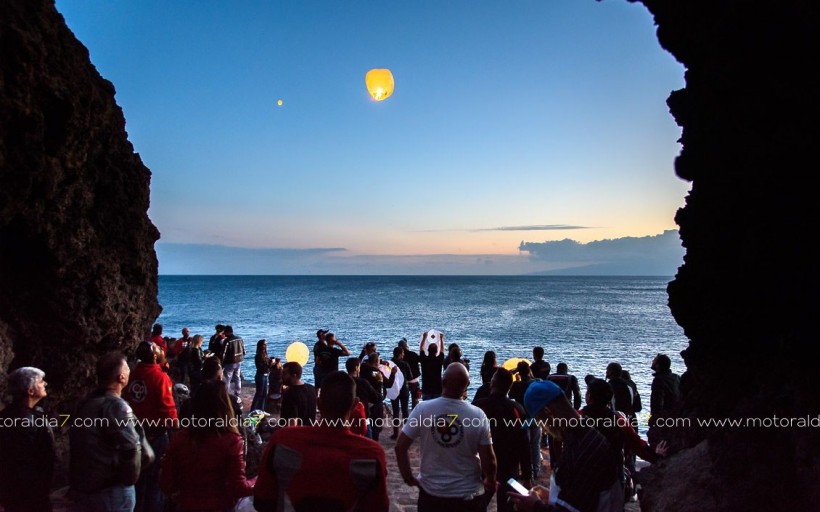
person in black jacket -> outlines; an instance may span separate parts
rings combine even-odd
[[[634,408],[635,398],[632,388],[622,376],[623,371],[621,365],[613,362],[607,366],[606,375],[612,390],[614,396],[611,400],[612,409],[621,412],[625,414],[630,424],[635,425],[635,412]],[[635,473],[636,455],[626,448],[624,455],[624,460],[631,475]]]
[[[560,361],[556,367],[556,373],[548,376],[548,380],[552,381],[562,389],[567,397],[571,402],[576,410],[581,408],[582,403],[579,385],[577,379],[574,375],[568,374],[568,368],[567,364]]]
[[[393,385],[398,368],[394,366],[388,378],[385,379],[383,374],[380,369],[381,361],[378,353],[372,353],[368,358],[365,363],[360,366],[361,377],[367,381],[376,391],[379,397],[378,402],[371,405],[368,415],[371,420],[372,439],[378,441],[379,436],[383,426],[384,420],[384,399],[386,389]]]
[[[636,413],[640,412],[642,409],[642,404],[640,395],[638,391],[636,383],[632,380],[630,375],[627,370],[622,370],[622,378],[629,386],[632,391],[633,395],[633,412]]]
[[[348,348],[337,339],[334,333],[321,329],[317,333],[318,340],[314,346],[314,381],[317,390],[320,390],[324,377],[330,373],[338,370],[338,362],[340,357],[350,355]]]
[[[659,354],[653,359],[651,368],[655,372],[651,387],[649,429],[647,433],[648,440],[653,447],[657,446],[664,438],[661,431],[655,425],[658,419],[670,416],[676,409],[681,399],[680,388],[680,376],[671,372],[671,361],[669,357],[663,354]]]
[[[420,391],[419,378],[421,374],[420,365],[419,354],[411,350],[410,349],[406,338],[402,338],[397,345],[404,351],[404,360],[409,366],[411,374],[411,378],[408,382],[408,389],[411,400],[411,408],[414,408],[418,403],[420,396]]]
[[[71,489],[76,497],[81,510],[105,510],[110,502],[121,503],[125,509],[133,509],[136,504],[135,484],[143,467],[153,463],[154,455],[142,428],[138,423],[129,404],[121,398],[121,393],[128,383],[131,372],[124,356],[118,352],[101,357],[97,364],[98,388],[79,404],[73,417],[85,424],[90,422],[93,427],[74,427],[70,429],[70,461],[69,478]]]
[[[486,351],[480,368],[480,373],[482,385],[489,383],[494,375],[499,366],[498,366],[495,351]]]
[[[497,368],[490,382],[490,393],[488,397],[476,399],[473,404],[485,412],[490,422],[492,439],[497,463],[497,480],[502,486],[498,494],[498,512],[512,511],[513,507],[506,497],[506,491],[513,490],[506,482],[511,478],[519,478],[527,489],[532,486],[532,472],[530,448],[527,431],[521,427],[527,415],[522,405],[509,398],[508,393],[514,381],[511,372],[503,368]]]
[[[671,361],[669,357],[663,354],[658,354],[654,359],[652,363],[652,369],[655,372],[651,387],[650,408],[650,413],[653,418],[663,417],[670,414],[677,405],[680,400],[680,376],[671,372]]]
[[[215,332],[210,338],[207,348],[208,353],[219,357],[221,361],[224,352],[224,342],[225,338],[224,331],[224,326],[221,324],[217,324],[215,327]]]
[[[615,362],[610,362],[606,369],[606,377],[613,391],[613,409],[622,412],[623,412],[631,422],[634,416],[633,403],[633,396],[631,388],[622,377],[622,368],[620,364]]]
[[[224,379],[229,388],[229,392],[240,397],[241,391],[241,364],[244,359],[246,353],[243,339],[235,335],[232,326],[228,325],[223,329],[226,336],[224,350],[224,357],[221,357],[224,376]]]
[[[255,380],[256,390],[252,401],[251,410],[265,410],[265,401],[268,395],[269,373],[274,360],[268,356],[267,349],[267,341],[264,339],[258,341],[257,348],[254,361],[256,369]]]
[[[543,360],[544,354],[544,349],[540,346],[533,347],[533,357],[534,361],[531,366],[530,370],[534,378],[546,380],[550,374],[551,366],[549,362]]]
[[[412,376],[410,368],[403,358],[404,354],[402,348],[396,347],[393,351],[393,356],[392,361],[401,372],[404,378],[402,386],[396,399],[391,399],[392,412],[393,416],[393,433],[390,439],[397,439],[399,432],[399,426],[404,424],[409,415],[409,391],[408,382]],[[398,422],[399,418],[401,418],[401,423]],[[398,415],[401,411],[401,416]]]
[[[382,399],[380,395],[367,380],[360,376],[360,369],[362,365],[359,358],[351,357],[346,360],[345,367],[347,372],[354,380],[356,384],[356,396],[363,406],[367,417],[370,418],[370,407],[375,404],[381,403]],[[367,437],[372,439],[372,422],[368,422]]]
[[[302,381],[303,368],[298,362],[290,361],[283,365],[282,377],[283,383],[287,388],[283,391],[280,419],[289,425],[304,426],[313,426],[316,419],[317,393],[315,387]]]
[[[8,390],[12,397],[12,402],[0,414],[2,425],[0,429],[0,490],[0,503],[7,512],[27,511],[38,512],[52,510],[49,495],[53,473],[55,456],[53,434],[46,415],[37,403],[47,395],[43,370],[31,367],[23,367],[15,370],[8,375]]]
[[[191,342],[179,355],[177,359],[178,365],[182,372],[182,382],[188,385],[192,389],[198,388],[202,381],[202,367],[204,358],[204,354],[201,347],[203,343],[203,337],[198,334],[193,337]]]
[[[425,343],[429,334],[425,330],[420,346],[420,351],[419,360],[421,368],[421,391],[423,400],[431,400],[441,396],[442,390],[442,370],[444,361],[443,346],[443,334],[440,336],[438,341],[430,344],[425,352]]]

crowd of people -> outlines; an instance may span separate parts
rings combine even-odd
[[[244,411],[240,397],[245,344],[230,325],[218,325],[203,351],[203,337],[183,329],[181,339],[166,338],[157,324],[147,340],[136,345],[131,358],[116,352],[98,358],[96,388],[78,402],[71,416],[84,421],[69,428],[71,497],[79,511],[227,511],[241,504],[260,510],[388,510],[386,455],[379,434],[391,426],[399,472],[406,485],[418,487],[418,511],[483,511],[496,495],[498,510],[620,511],[636,491],[631,483],[637,456],[651,463],[666,455],[669,447],[654,422],[675,413],[681,402],[679,379],[671,370],[671,360],[661,353],[654,357],[649,442],[637,435],[635,417],[643,408],[636,384],[616,361],[606,366],[604,378],[585,376],[586,392],[583,404],[579,382],[563,361],[553,371],[542,347],[533,347],[532,363],[522,359],[513,370],[500,366],[493,351],[485,352],[479,373],[482,384],[469,402],[470,363],[455,342],[445,348],[444,332],[425,331],[416,352],[405,338],[385,351],[393,357],[383,359],[375,342],[366,342],[357,358],[333,333],[320,328],[313,349],[313,384],[304,382],[302,364],[268,356],[266,339],[257,341],[255,357],[255,392],[249,409]],[[43,371],[25,366],[9,373],[8,389],[12,400],[0,413],[0,502],[7,511],[51,511],[49,496],[55,463],[52,428],[38,404],[47,394]],[[279,413],[258,464],[258,477],[246,473],[247,430],[258,425],[242,421],[254,410]],[[534,485],[542,470],[541,449],[549,447],[550,489]],[[415,442],[419,448],[419,467],[414,472],[408,451]],[[529,493],[519,493],[511,482],[522,483]]]

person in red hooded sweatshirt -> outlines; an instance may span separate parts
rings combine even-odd
[[[167,344],[162,335],[163,333],[163,326],[158,323],[153,326],[151,334],[149,341],[157,345],[162,349],[163,353],[167,354],[168,350]]]
[[[172,391],[173,382],[158,363],[162,353],[161,349],[157,344],[149,342],[141,342],[136,351],[137,364],[132,371],[128,386],[123,394],[138,419],[143,420],[143,426],[148,440],[156,455],[156,461],[161,460],[169,441],[169,431],[177,421],[177,413]],[[155,463],[142,471],[136,485],[136,503],[135,512],[161,512],[164,508],[164,497],[159,486],[159,463]]]

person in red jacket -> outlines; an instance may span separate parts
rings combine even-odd
[[[182,337],[176,340],[173,345],[169,349],[169,353],[166,355],[170,358],[177,358],[184,350],[188,348],[192,340],[189,329],[186,327],[182,329]]]
[[[220,510],[232,510],[240,498],[252,495],[254,481],[246,479],[242,439],[238,431],[226,385],[222,380],[205,381],[191,400],[192,412],[197,421],[174,435],[163,460],[160,481],[161,488],[180,512]],[[196,469],[196,478],[191,477],[191,469]]]
[[[160,358],[158,345],[143,341],[137,348],[136,355],[138,361],[132,372],[129,383],[125,391],[124,396],[131,406],[138,419],[145,420],[157,420],[153,426],[150,421],[143,425],[147,428],[166,429],[172,427],[177,416],[172,390],[173,384],[169,376],[163,371],[158,363]]]
[[[124,397],[131,407],[136,417],[141,420],[148,440],[156,455],[156,460],[160,460],[169,442],[169,430],[177,423],[177,411],[173,397],[172,389],[173,383],[167,374],[163,372],[158,360],[163,356],[160,347],[152,342],[141,342],[136,350],[137,363],[132,372]],[[159,465],[155,464],[143,470],[136,485],[136,503],[135,512],[162,512],[164,505],[164,498],[159,487]]]
[[[163,326],[158,323],[153,326],[151,336],[149,341],[157,345],[161,348],[164,353],[167,353],[168,349],[167,344],[162,336],[163,332]]]
[[[261,512],[285,510],[333,510],[385,512],[390,508],[386,487],[386,457],[383,447],[374,441],[352,433],[347,426],[355,400],[355,381],[347,373],[336,371],[325,376],[318,402],[322,420],[318,426],[296,426],[280,428],[272,435],[260,462],[260,473],[254,489],[254,507]]]

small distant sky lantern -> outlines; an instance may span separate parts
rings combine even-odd
[[[371,69],[366,75],[366,84],[369,94],[377,101],[383,101],[392,95],[394,88],[394,81],[392,73],[389,69]]]
[[[277,102],[278,107],[283,105],[283,101],[284,100],[280,99]]]

